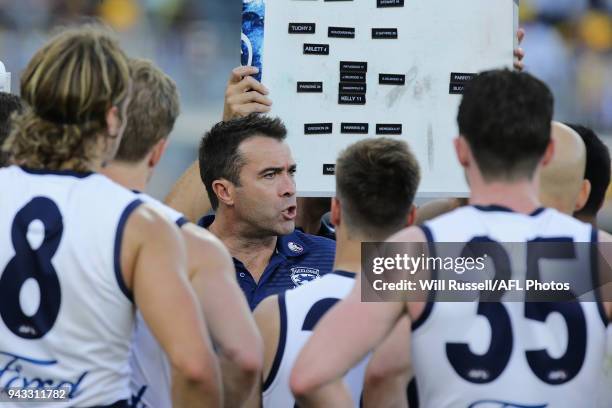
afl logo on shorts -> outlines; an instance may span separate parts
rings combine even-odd
[[[288,244],[288,248],[293,252],[297,254],[299,254],[303,252],[304,250],[302,246],[293,242],[289,242]]]
[[[295,285],[297,287],[314,280],[320,278],[319,270],[317,269],[305,267],[295,267],[291,269],[291,279]]]

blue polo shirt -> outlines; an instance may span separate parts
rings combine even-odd
[[[252,310],[264,299],[269,296],[281,293],[333,271],[333,266],[335,254],[335,241],[330,239],[304,233],[296,229],[290,234],[278,237],[276,248],[258,283],[254,279],[242,262],[234,258],[233,259],[239,285],[243,291]],[[197,224],[207,229],[214,221],[214,215],[209,215],[202,218]]]

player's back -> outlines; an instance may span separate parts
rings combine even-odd
[[[355,273],[340,271],[334,271],[318,279],[278,295],[280,318],[280,335],[276,353],[271,370],[263,386],[263,408],[293,407],[295,402],[289,386],[291,372],[298,355],[311,335],[317,322],[340,300],[348,295],[355,282]],[[348,372],[344,379],[354,400],[357,404],[360,400],[368,357]]]
[[[601,304],[593,297],[591,302],[539,302],[509,301],[508,293],[504,293],[501,302],[429,302],[422,316],[413,326],[412,352],[420,404],[425,407],[464,407],[479,408],[502,407],[560,407],[595,406],[596,390],[602,368],[605,342],[605,317]],[[554,280],[555,274],[565,271],[572,281],[570,287],[593,287],[590,242],[596,242],[598,232],[590,226],[551,209],[540,209],[529,215],[515,213],[508,209],[496,206],[484,207],[467,206],[426,223],[422,228],[429,241],[436,241],[434,256],[443,256],[444,248],[464,246],[469,242],[486,242],[497,247],[496,254],[486,253],[492,257],[488,262],[498,270],[511,270],[504,279],[536,278],[544,282]],[[523,255],[506,252],[511,244],[506,243],[522,243]],[[557,248],[530,244],[549,242]],[[434,299],[439,300],[441,293],[437,292]]]
[[[0,170],[0,184],[4,193],[0,196],[0,314],[0,388],[61,388],[67,390],[71,400],[53,406],[103,406],[129,398],[129,372],[128,355],[133,322],[133,306],[131,295],[124,282],[120,262],[123,231],[128,217],[140,203],[132,193],[99,174],[62,171],[30,170],[12,166]]]
[[[131,406],[135,408],[153,407],[158,408],[172,408],[171,393],[171,366],[165,353],[160,344],[155,338],[140,312],[137,311],[132,342],[132,347],[130,355],[130,366],[131,370],[130,385],[132,393]],[[152,197],[144,193],[136,192],[136,196],[166,217],[166,218],[180,227],[187,222],[183,215]]]

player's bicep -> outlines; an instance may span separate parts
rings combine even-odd
[[[131,241],[137,243],[137,250],[134,254],[132,283],[135,301],[151,331],[171,358],[176,355],[191,352],[195,355],[202,355],[207,339],[202,317],[187,279],[186,268],[186,252],[185,247],[177,229],[157,213],[145,209],[128,221],[126,230],[131,236]],[[180,350],[183,346],[187,349]]]
[[[254,312],[254,318],[264,343],[264,360],[262,376],[263,380],[267,380],[271,370],[272,365],[279,347],[280,333],[280,314],[278,302],[278,296],[274,295],[266,298],[258,305]]]

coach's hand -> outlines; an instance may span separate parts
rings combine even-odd
[[[268,89],[253,77],[251,75],[258,74],[258,68],[251,66],[241,66],[233,69],[226,88],[224,105],[223,120],[226,121],[231,119],[248,115],[252,113],[264,113],[269,112],[272,102],[267,96],[269,93]]]
[[[524,65],[523,60],[525,56],[525,52],[524,51],[520,46],[525,36],[525,30],[521,28],[517,31],[517,36],[518,40],[519,48],[515,49],[514,52],[514,57],[516,58],[514,61],[514,68],[519,71],[521,71],[524,69]]]

